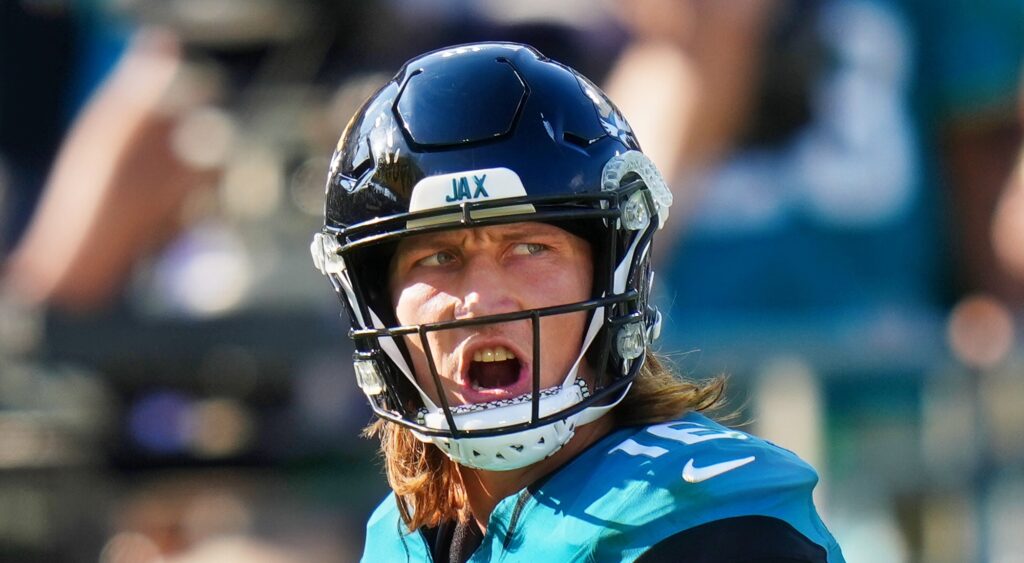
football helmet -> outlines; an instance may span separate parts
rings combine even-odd
[[[649,342],[657,336],[661,316],[649,302],[653,274],[650,263],[651,239],[667,218],[672,196],[657,169],[642,152],[626,120],[598,87],[572,69],[547,58],[530,46],[510,43],[476,43],[442,49],[412,59],[359,109],[345,128],[331,162],[326,187],[325,225],[310,247],[317,268],[330,279],[350,319],[356,381],[378,416],[411,429],[418,439],[434,444],[461,465],[491,470],[507,470],[528,466],[554,453],[571,438],[577,426],[597,419],[620,401],[643,364]],[[460,229],[525,221],[546,222],[588,239],[594,255],[594,294],[584,302],[420,325],[398,325],[385,285],[389,262],[400,238],[447,229]],[[417,380],[403,338],[425,338],[432,331],[528,319],[533,328],[533,391],[515,399],[478,404],[452,405],[445,397],[436,367],[427,353],[431,372],[420,377],[436,386],[436,402]],[[540,389],[540,346],[559,344],[540,342],[540,321],[546,316],[585,311],[590,320],[575,363],[558,386]],[[576,374],[581,362],[588,362],[598,376],[588,383]]]

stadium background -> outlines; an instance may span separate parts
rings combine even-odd
[[[346,329],[330,287],[313,269],[306,248],[321,220],[323,180],[338,134],[359,103],[411,56],[444,45],[496,39],[526,42],[583,72],[610,92],[677,191],[672,230],[661,237],[657,289],[668,322],[659,349],[690,377],[732,376],[732,402],[746,428],[795,450],[821,470],[820,510],[852,562],[1023,561],[1024,554],[1024,359],[1018,327],[1024,308],[1024,210],[1024,175],[1010,175],[1020,150],[1024,5],[1018,0],[841,0],[746,2],[634,0],[628,2],[443,0],[330,1],[240,0],[3,0],[0,9],[0,258],[5,258],[0,307],[0,562],[350,561],[362,550],[362,523],[387,488],[373,444],[357,436],[370,414],[353,383]]]

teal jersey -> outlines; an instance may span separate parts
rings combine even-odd
[[[695,412],[675,421],[647,426],[621,428],[609,434],[543,480],[499,502],[491,515],[481,544],[469,561],[537,562],[544,561],[632,562],[657,543],[698,525],[743,516],[764,516],[782,520],[825,551],[829,563],[844,562],[840,548],[819,517],[813,504],[812,491],[818,480],[815,470],[789,451],[754,436],[725,427]],[[431,561],[430,548],[421,532],[406,533],[392,494],[379,506],[369,520],[363,562]]]

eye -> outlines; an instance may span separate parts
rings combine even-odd
[[[535,255],[547,250],[548,246],[538,243],[518,243],[513,245],[511,253],[514,255],[525,256]]]
[[[456,258],[453,253],[446,251],[440,251],[423,258],[417,261],[415,265],[429,267],[434,267],[443,266],[454,262]]]

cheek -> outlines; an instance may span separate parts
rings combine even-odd
[[[589,270],[585,269],[589,265],[573,266],[564,266],[557,268],[544,268],[523,277],[529,282],[524,287],[524,291],[531,296],[529,308],[560,305],[588,300],[592,295],[592,276]]]
[[[392,298],[395,305],[395,314],[399,323],[404,325],[413,324],[420,324],[440,320],[445,306],[442,302],[444,296],[432,286],[424,283],[416,283],[392,290]]]
[[[424,284],[412,284],[392,292],[392,297],[395,308],[395,317],[400,325],[412,325],[428,323],[438,319],[438,294],[431,286]],[[409,335],[404,338],[410,351],[417,352],[413,354],[413,361],[419,365],[422,355],[422,343],[419,337],[415,335]]]
[[[560,383],[578,356],[586,329],[588,315],[587,311],[546,317],[541,323],[541,346],[544,386],[549,387]],[[592,298],[592,277],[589,271],[581,266],[562,268],[558,273],[537,278],[537,283],[533,286],[534,306],[548,306],[579,302]]]
[[[392,298],[395,308],[395,315],[399,324],[406,325],[429,323],[440,319],[440,312],[443,308],[440,304],[444,297],[430,285],[421,283],[415,283],[399,288],[392,288]],[[433,400],[437,401],[437,394],[429,376],[430,372],[422,342],[416,334],[405,336],[404,339],[412,361],[412,368],[417,380],[423,389]],[[431,342],[431,348],[436,350],[436,343]],[[432,340],[428,335],[428,340]]]
[[[561,383],[580,353],[588,317],[586,312],[572,313],[547,317],[541,321],[541,359],[543,387],[547,388]]]

